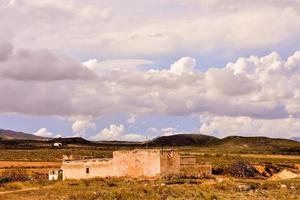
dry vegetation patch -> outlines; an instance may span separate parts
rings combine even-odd
[[[183,180],[177,179],[178,183],[174,179],[172,184],[167,184],[168,180],[163,179],[155,180],[129,179],[125,178],[96,178],[76,181],[72,180],[54,183],[50,186],[42,187],[38,190],[6,194],[0,195],[0,199],[12,200],[16,199],[21,200],[29,199],[34,200],[42,199],[63,200],[112,200],[119,199],[119,200],[134,199],[164,200],[171,199],[203,199],[207,200],[216,199],[218,200],[227,199],[246,200],[251,199],[297,199],[300,194],[300,179],[296,179],[283,181],[274,181],[251,179],[225,178],[221,181],[215,178],[209,179],[187,179]],[[198,181],[198,184],[191,183],[191,181]],[[209,182],[213,184],[205,184]]]

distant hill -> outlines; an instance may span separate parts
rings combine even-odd
[[[150,146],[207,146],[215,143],[221,139],[211,136],[199,134],[176,134],[178,135],[163,136],[156,138],[146,143],[147,144]]]
[[[220,140],[215,143],[217,145],[230,146],[235,145],[254,146],[292,146],[296,145],[296,146],[300,145],[300,143],[292,140],[279,138],[272,138],[260,136],[253,137],[233,136],[229,136]]]
[[[190,146],[205,147],[223,149],[228,152],[254,152],[285,153],[300,154],[300,142],[295,141],[297,138],[293,140],[276,138],[260,137],[253,137],[231,136],[220,139],[212,136],[195,133],[180,134],[167,136],[158,137],[148,141],[139,142],[121,141],[89,141],[79,137],[57,138],[54,139],[37,136],[26,133],[0,129],[0,148],[25,148],[30,148],[42,147],[57,142],[67,145],[102,146],[110,147],[125,146],[133,148],[145,148],[146,146],[153,147],[159,147],[163,146],[176,147]]]
[[[152,147],[167,146],[192,146],[207,147],[212,148],[223,149],[228,152],[258,152],[258,151],[263,153],[267,152],[272,153],[272,152],[297,154],[300,153],[300,143],[292,140],[286,139],[277,138],[259,137],[252,137],[232,136],[226,137],[221,139],[211,136],[199,134],[180,134],[178,135],[164,136],[156,138],[148,142],[145,142],[144,144]]]
[[[49,142],[54,143],[56,142],[64,144],[74,144],[83,145],[87,145],[96,144],[92,142],[84,139],[80,137],[69,137],[67,138],[57,138],[49,140]]]
[[[0,129],[0,138],[3,140],[36,140],[45,141],[50,139],[45,137],[35,136],[35,135],[22,132],[18,132],[9,130]]]
[[[300,142],[300,137],[293,137],[290,139],[298,142]]]
[[[295,154],[299,154],[300,152],[300,143],[292,140],[286,139],[277,138],[259,137],[250,137],[234,136],[231,136],[221,139],[210,146],[211,147],[219,149],[225,149],[223,150],[228,152],[251,153],[259,153],[257,152],[265,153],[267,152],[270,153]]]

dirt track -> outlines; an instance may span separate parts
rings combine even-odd
[[[34,187],[32,188],[26,188],[17,190],[13,190],[9,191],[0,192],[0,195],[4,194],[17,193],[18,192],[31,191],[41,189],[38,187]]]

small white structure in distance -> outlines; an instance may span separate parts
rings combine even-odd
[[[49,171],[48,175],[49,181],[54,181],[63,179],[62,178],[62,171],[60,168],[59,170],[55,170]]]
[[[62,145],[62,143],[59,143],[57,142],[52,145],[55,147],[61,147]]]

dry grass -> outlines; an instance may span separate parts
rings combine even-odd
[[[0,161],[0,169],[7,168],[17,167],[28,168],[59,168],[61,166],[61,162],[36,162],[12,161]]]
[[[297,199],[300,194],[300,179],[296,179],[285,181],[273,181],[249,179],[243,180],[238,179],[226,178],[222,181],[218,179],[199,179],[197,184],[186,180],[181,182],[177,180],[172,184],[167,184],[171,180],[152,180],[124,179],[111,178],[109,179],[93,179],[77,181],[71,181],[57,182],[50,186],[42,187],[38,190],[29,190],[25,192],[15,192],[7,194],[0,194],[0,199],[13,200],[17,199],[20,200],[58,199],[71,200],[96,200],[105,199],[109,200],[116,199],[147,199],[151,200],[172,199],[219,199],[237,199],[241,200],[256,199]]]

